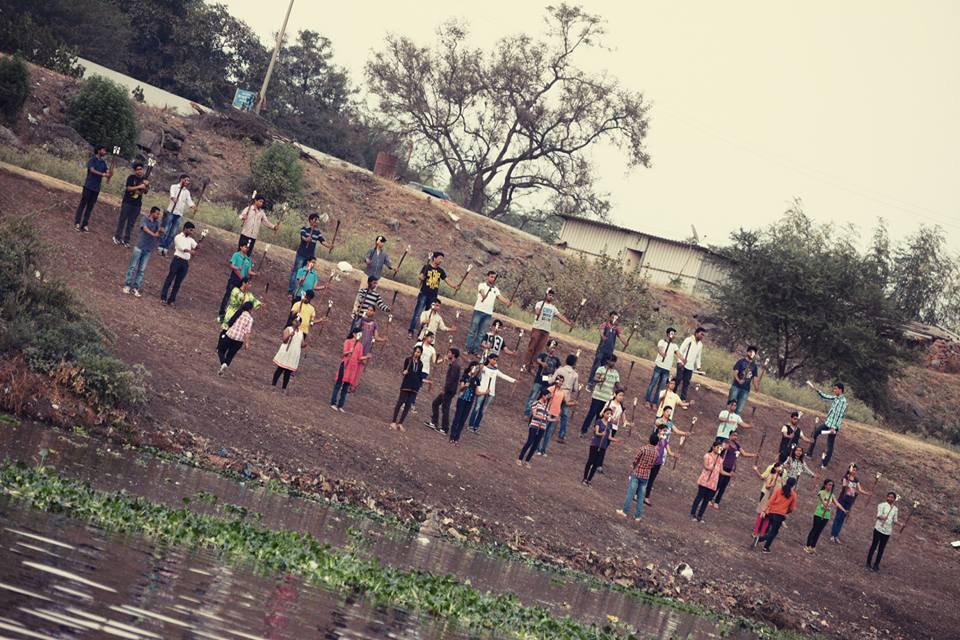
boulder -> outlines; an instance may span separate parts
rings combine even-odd
[[[21,148],[21,143],[18,137],[8,128],[0,126],[0,144],[17,148]]]
[[[401,225],[401,223],[397,218],[392,218],[388,220],[387,219],[386,223],[393,233],[398,233]]]
[[[183,144],[183,140],[169,135],[164,137],[162,145],[164,149],[175,152],[179,152],[182,148]]]
[[[469,229],[459,229],[461,237],[467,242],[473,242],[477,239],[477,234],[473,231]]]
[[[502,252],[501,248],[495,243],[478,236],[473,241],[482,249],[493,256],[500,255]]]
[[[151,154],[158,146],[159,135],[155,132],[146,129],[141,131],[137,141],[136,145]]]

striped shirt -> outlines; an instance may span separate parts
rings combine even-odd
[[[825,393],[818,391],[818,395],[824,400],[831,402],[824,424],[832,429],[839,430],[847,408],[847,398],[842,394],[838,396],[825,394]]]
[[[359,290],[356,297],[355,304],[354,317],[358,317],[362,315],[367,308],[374,307],[385,312],[390,312],[390,307],[384,301],[379,292],[364,287]]]
[[[658,455],[658,449],[656,445],[646,444],[639,449],[633,463],[631,474],[641,479],[648,479],[653,468],[655,466]]]
[[[250,333],[252,329],[253,321],[252,315],[245,310],[237,319],[232,326],[227,329],[226,336],[234,340],[243,342]]]
[[[538,401],[534,403],[531,409],[531,414],[530,427],[544,430],[548,425],[550,416],[547,410],[546,404]]]

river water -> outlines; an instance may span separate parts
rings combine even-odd
[[[388,608],[374,607],[360,599],[306,584],[295,576],[262,576],[246,566],[227,562],[211,551],[156,545],[144,537],[114,535],[65,517],[23,509],[13,499],[0,499],[0,638],[342,638],[461,638],[472,637],[439,621]],[[0,457],[36,463],[45,449],[45,462],[67,476],[83,479],[99,490],[122,490],[179,508],[188,497],[192,508],[210,513],[228,503],[258,513],[264,527],[306,531],[335,547],[350,544],[353,551],[394,566],[454,575],[482,590],[516,593],[525,605],[538,604],[584,621],[601,623],[614,615],[652,638],[718,638],[717,623],[603,589],[595,590],[545,572],[437,539],[414,535],[304,499],[293,498],[187,466],[133,453],[112,450],[96,439],[24,424],[17,428],[0,426]],[[740,630],[729,638],[753,638]]]

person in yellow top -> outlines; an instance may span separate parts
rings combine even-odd
[[[241,280],[240,284],[231,290],[225,312],[222,319],[221,328],[225,331],[230,326],[229,322],[232,317],[240,308],[244,303],[250,301],[253,305],[253,309],[259,309],[263,304],[260,300],[256,298],[250,290],[250,280],[248,276]]]
[[[301,320],[299,329],[304,335],[305,340],[312,326],[320,322],[324,319],[317,319],[317,313],[315,307],[311,304],[314,298],[314,294],[313,290],[307,290],[302,299],[293,304],[290,310],[290,315],[288,319],[288,327],[294,318],[299,316]]]
[[[663,417],[664,407],[671,407],[674,415],[676,415],[676,408],[678,404],[685,409],[690,405],[681,399],[680,395],[676,393],[676,379],[672,378],[668,381],[666,389],[660,392],[656,416],[658,418]]]

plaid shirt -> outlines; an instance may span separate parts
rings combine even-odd
[[[655,465],[658,452],[656,445],[647,444],[640,448],[633,463],[631,474],[641,479],[648,479],[652,469]]]
[[[253,319],[249,312],[243,312],[226,332],[227,337],[238,341],[243,342],[250,333],[252,329]]]
[[[818,391],[819,396],[823,399],[832,403],[828,411],[824,424],[832,429],[839,430],[847,408],[847,400],[844,394],[837,396],[824,394],[823,392]]]

